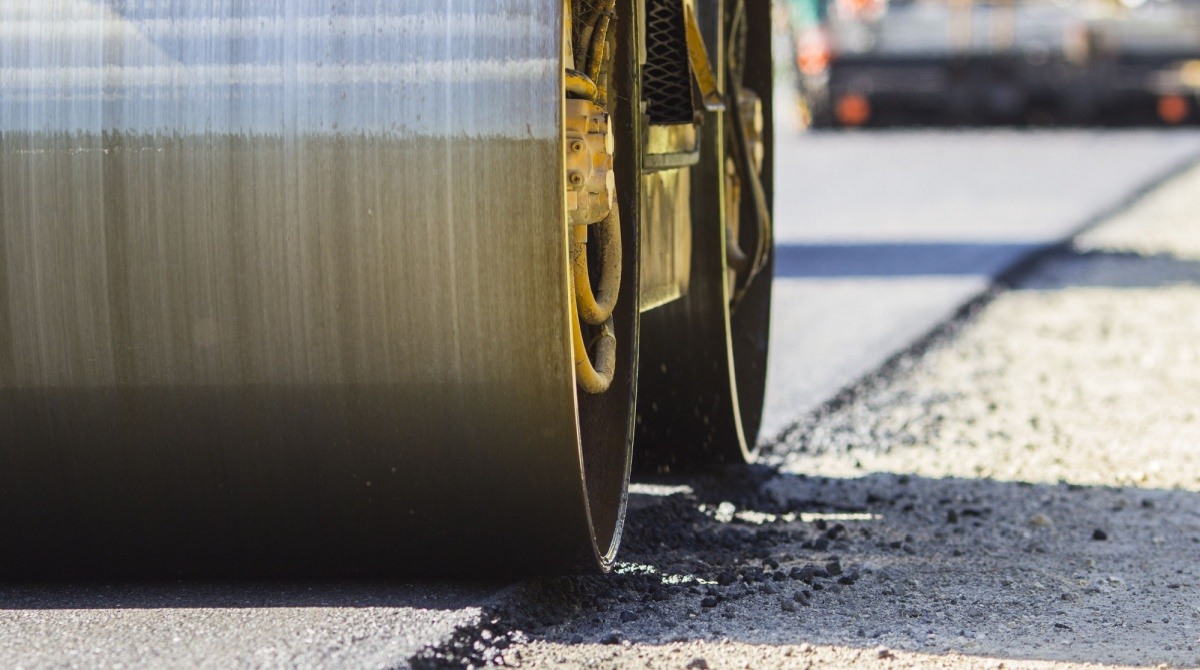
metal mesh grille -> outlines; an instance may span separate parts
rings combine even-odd
[[[647,63],[643,71],[644,96],[648,104],[648,113],[651,124],[669,124],[692,123],[694,119],[690,65],[687,53],[682,4],[681,0],[648,0],[646,7],[647,27],[646,39],[647,53]]]

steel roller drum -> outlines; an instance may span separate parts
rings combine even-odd
[[[0,517],[0,577],[131,574],[371,574],[532,570],[609,561],[623,506],[629,445],[600,450],[580,446],[571,342],[561,120],[563,80],[561,0],[378,1],[0,0]]]

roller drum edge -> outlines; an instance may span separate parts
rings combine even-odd
[[[0,532],[0,578],[86,576],[483,574],[607,568],[613,560],[626,498],[638,323],[635,308],[617,315],[618,341],[625,343],[613,391],[603,399],[577,398],[572,362],[567,227],[564,223],[562,1],[527,0],[475,3],[470,22],[433,0],[377,4],[330,16],[327,2],[300,0],[279,18],[272,3],[202,3],[204,8],[125,10],[85,3],[41,13],[33,2],[27,20],[55,22],[58,30],[30,31],[0,53]],[[626,235],[627,285],[636,286],[636,235]],[[633,194],[623,193],[622,212],[634,226]],[[638,304],[627,287],[621,303]]]
[[[729,112],[709,113],[704,118],[701,162],[693,168],[691,283],[684,298],[643,315],[638,401],[636,469],[646,472],[678,471],[754,461],[765,393],[774,251],[769,249],[765,267],[733,310],[727,282],[724,162],[726,154],[725,124],[731,123]],[[774,167],[773,106],[770,3],[763,0],[745,0],[749,34],[746,46],[745,87],[755,91],[762,101],[764,154],[761,178],[769,208],[773,202]],[[725,34],[717,35],[714,26],[727,23],[728,15],[704,24],[710,31],[705,36],[710,52],[726,56]],[[697,8],[711,17],[733,5],[719,0],[697,0]],[[748,196],[742,198],[740,213],[744,233],[756,215]]]

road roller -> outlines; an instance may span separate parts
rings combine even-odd
[[[609,570],[617,557],[631,468],[665,471],[751,461],[763,403],[772,266],[771,7],[760,0],[0,0],[0,579],[463,575]]]

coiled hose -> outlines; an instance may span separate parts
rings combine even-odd
[[[574,360],[578,385],[587,393],[598,394],[607,391],[613,380],[616,361],[616,340],[613,316],[620,288],[622,263],[622,245],[619,211],[614,207],[604,219],[592,225],[573,225],[570,251],[573,289],[573,312],[572,327]],[[608,31],[613,17],[616,0],[604,0],[585,20],[575,51],[576,65],[582,65],[581,70],[567,70],[566,77],[567,94],[590,100],[603,107],[607,101],[606,86],[596,83],[601,79],[602,67],[606,55]],[[588,246],[589,230],[596,227],[601,265],[597,291],[593,292],[589,269]],[[590,342],[585,342],[581,321],[600,328],[600,333]],[[589,353],[593,347],[595,351],[595,363]]]

